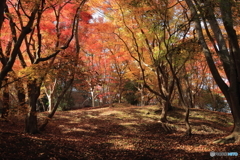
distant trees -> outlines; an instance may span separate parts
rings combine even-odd
[[[196,101],[197,107],[201,108],[202,109],[208,109],[213,111],[226,112],[227,112],[228,108],[228,106],[227,102],[225,102],[224,98],[219,95],[220,94],[215,93],[208,89],[204,90],[203,88],[197,95]]]

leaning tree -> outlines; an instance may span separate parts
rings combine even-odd
[[[212,74],[214,79],[223,93],[231,109],[234,121],[234,125],[231,135],[217,141],[215,142],[220,143],[226,143],[232,140],[236,142],[240,142],[240,78],[239,80],[240,72],[240,50],[239,43],[240,41],[239,36],[240,32],[236,31],[239,29],[239,3],[232,0],[206,0],[202,1],[192,0],[187,0],[185,1],[191,13],[191,18],[190,20],[194,22],[194,27],[207,62]],[[226,77],[222,77],[220,72],[225,72]],[[223,67],[219,68],[219,61],[222,66]],[[214,56],[218,57],[217,62]]]

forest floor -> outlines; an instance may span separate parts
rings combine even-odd
[[[4,160],[13,159],[25,160],[29,159],[36,160],[46,160],[50,159],[55,160],[73,160],[77,159],[96,160],[104,159],[109,160],[117,159],[116,160],[169,160],[192,159],[196,160],[213,159],[239,159],[240,156],[236,157],[210,157],[210,151],[221,152],[238,152],[240,155],[240,146],[236,144],[212,144],[213,141],[227,135],[232,130],[232,119],[230,114],[198,109],[191,109],[190,114],[190,123],[192,127],[193,136],[189,137],[183,137],[185,132],[184,115],[184,110],[180,108],[175,107],[169,113],[168,119],[170,123],[166,124],[171,128],[171,132],[166,132],[162,127],[161,123],[158,122],[159,118],[158,106],[145,106],[143,107],[118,105],[114,107],[97,108],[89,108],[67,111],[58,111],[47,126],[45,131],[38,134],[27,134],[23,132],[24,128],[24,119],[20,116],[11,117],[8,121],[0,120],[0,159]],[[40,124],[47,113],[38,113],[38,120]]]

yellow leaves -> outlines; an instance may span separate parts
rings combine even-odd
[[[152,50],[154,54],[154,55],[159,53],[160,52],[159,47],[154,47]]]
[[[45,67],[39,64],[33,64],[30,66],[20,70],[19,72],[19,76],[23,76],[27,75],[29,79],[29,80],[38,79],[42,77],[43,77],[43,76],[46,72],[46,68],[43,68]]]

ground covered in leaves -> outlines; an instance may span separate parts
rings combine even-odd
[[[161,123],[158,122],[159,118],[159,108],[156,106],[146,106],[142,107],[119,105],[115,105],[115,107],[95,108],[87,108],[69,111],[58,111],[44,131],[38,134],[33,135],[24,133],[24,122],[22,116],[12,116],[8,121],[0,120],[0,159],[4,160],[13,159],[19,159],[23,160],[32,159],[73,160],[77,159],[96,160],[106,159],[107,160],[146,160],[159,159],[161,160],[168,159],[172,160],[177,159],[197,159],[201,160],[208,159],[239,159],[240,157],[210,157],[210,151],[221,152],[236,152],[240,153],[240,146],[236,144],[213,144],[212,142],[217,139],[227,135],[231,131],[232,125],[231,115],[229,114],[197,109],[191,109],[190,116],[190,122],[193,134],[191,137],[183,137],[185,126],[183,122],[184,116],[184,110],[176,107],[170,112],[168,117],[169,123],[167,124],[172,132],[166,132],[162,127]],[[38,113],[39,123],[42,122],[47,113]]]

